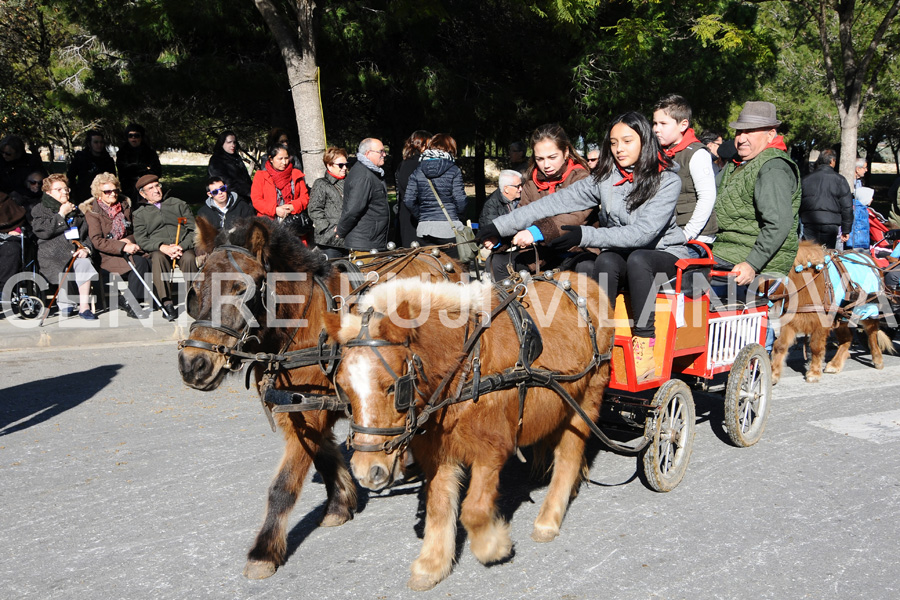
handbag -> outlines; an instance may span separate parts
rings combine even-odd
[[[469,263],[476,258],[478,251],[478,247],[475,241],[475,235],[472,228],[468,226],[459,227],[455,226],[444,206],[431,180],[427,178],[427,182],[431,189],[442,211],[450,224],[453,231],[455,240],[457,244],[458,258],[461,263]]]
[[[313,222],[306,209],[302,209],[299,213],[292,213],[283,218],[281,222],[294,230],[296,234],[302,237],[311,232],[313,228]],[[284,205],[284,200],[281,191],[277,187],[275,188],[278,200],[278,206]]]

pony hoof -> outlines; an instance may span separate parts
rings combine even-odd
[[[413,575],[407,582],[407,587],[414,591],[426,591],[435,587],[440,580],[423,575]]]
[[[334,527],[342,525],[347,522],[353,518],[346,515],[342,515],[330,513],[325,515],[322,520],[319,524],[319,526],[324,527]]]
[[[876,362],[878,363],[873,363],[874,368],[878,370],[882,370],[884,367],[883,363],[881,362]]]
[[[838,369],[830,365],[829,365],[824,368],[824,372],[827,373],[832,374],[839,373],[841,369]]]
[[[271,562],[257,561],[252,560],[247,562],[243,571],[243,574],[246,578],[255,580],[267,578],[275,574],[276,570],[275,564]]]
[[[553,541],[558,536],[559,532],[558,530],[535,527],[531,535],[532,540],[539,543],[545,543]]]
[[[808,383],[816,383],[820,381],[821,375],[817,375],[807,374],[805,378]]]

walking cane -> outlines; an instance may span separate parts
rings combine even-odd
[[[187,223],[187,218],[183,217],[179,217],[177,220],[178,223],[176,232],[176,236],[174,245],[178,245],[179,240],[180,236],[180,230],[182,225]],[[172,260],[172,269],[174,269],[176,265],[176,260],[174,257]]]
[[[151,287],[147,283],[137,270],[133,262],[133,255],[129,255],[126,261],[131,270],[141,283],[147,292],[166,317],[168,320],[169,314],[160,301],[153,292]]]
[[[39,325],[39,327],[43,327],[45,320],[49,314],[50,311],[59,294],[66,282],[66,278],[72,267],[76,259],[73,253],[72,259],[70,260],[66,270],[60,279],[58,287],[50,302],[45,309]]]

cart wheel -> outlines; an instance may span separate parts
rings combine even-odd
[[[724,421],[725,428],[731,441],[738,447],[747,447],[756,444],[763,434],[769,413],[772,390],[772,369],[768,354],[760,344],[749,344],[740,350],[730,371],[725,392]]]
[[[691,391],[683,381],[672,379],[664,383],[657,391],[653,399],[653,405],[657,412],[656,416],[649,417],[645,429],[645,435],[651,438],[651,442],[643,452],[642,462],[644,475],[650,488],[659,492],[668,492],[675,488],[682,480],[691,456],[695,432],[695,409]]]

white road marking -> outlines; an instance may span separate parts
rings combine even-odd
[[[814,425],[839,434],[847,435],[879,444],[900,441],[900,410],[872,413],[849,417],[811,422]]]

